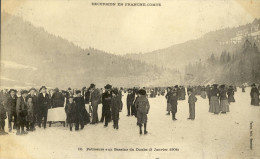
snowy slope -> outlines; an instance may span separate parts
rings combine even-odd
[[[208,100],[198,97],[198,101],[196,104],[196,119],[192,121],[187,120],[188,114],[188,105],[187,101],[179,101],[177,117],[178,121],[172,121],[170,116],[166,116],[166,101],[164,97],[160,96],[149,100],[151,105],[151,109],[148,115],[148,128],[149,134],[145,136],[138,134],[138,129],[135,118],[126,116],[125,94],[123,98],[124,104],[123,112],[120,114],[119,127],[118,132],[112,128],[112,123],[110,123],[108,128],[103,128],[103,124],[94,125],[87,125],[84,130],[77,132],[70,132],[68,128],[63,128],[60,124],[56,124],[45,130],[37,127],[36,132],[32,132],[25,136],[16,136],[14,132],[8,135],[0,137],[1,148],[0,158],[12,158],[67,159],[83,158],[94,159],[115,159],[132,158],[136,159],[141,158],[158,158],[162,159],[167,158],[187,158],[218,159],[260,158],[260,129],[259,125],[260,113],[260,107],[250,106],[249,87],[243,95],[240,88],[235,95],[236,103],[232,103],[230,107],[231,112],[225,115],[214,115],[208,112]],[[121,149],[140,148],[157,148],[164,149],[176,148],[180,151],[134,151],[130,152],[124,151],[120,152],[116,151],[86,151],[85,148],[117,148]],[[250,134],[250,122],[253,121],[253,150],[250,150],[249,144]],[[99,118],[101,114],[101,105],[99,108]],[[83,151],[79,151],[78,148],[83,148]]]

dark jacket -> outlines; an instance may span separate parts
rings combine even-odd
[[[132,94],[128,94],[127,97],[127,106],[129,106],[133,105],[135,97],[134,93],[130,93]]]
[[[119,113],[121,106],[122,103],[121,102],[120,96],[115,96],[117,97],[113,97],[111,100],[111,108],[112,120],[118,120],[119,118]]]
[[[102,102],[104,110],[110,110],[112,95],[111,91],[110,93],[106,92],[105,92],[102,94]]]
[[[38,104],[39,108],[43,108],[48,109],[50,108],[50,101],[49,94],[46,93],[44,98],[43,93],[40,93],[38,97]]]
[[[21,96],[22,97],[17,98],[16,108],[17,116],[19,117],[23,117],[27,116],[27,110],[26,99]]]
[[[86,93],[85,91],[85,96],[84,94],[85,98],[84,101],[85,99],[85,104],[89,104],[90,100],[90,91],[88,89]]]
[[[145,96],[141,96],[137,98],[136,101],[135,106],[137,110],[137,112],[146,113],[148,114],[149,113],[150,105],[148,100]]]
[[[191,104],[195,104],[197,100],[196,96],[192,93],[191,94],[188,99],[188,103]]]
[[[65,106],[64,105],[65,98],[64,97],[61,92],[55,92],[52,97],[51,99],[52,101],[52,108],[61,107]]]
[[[66,103],[65,110],[67,117],[67,122],[70,123],[75,123],[76,119],[76,114],[77,116],[76,111],[76,105],[74,101],[72,102],[74,103],[68,103],[70,102]]]
[[[39,108],[38,103],[38,97],[36,95],[32,96],[33,95],[29,94],[26,99],[27,100],[29,99],[27,98],[32,98],[33,108],[33,112],[37,113]]]
[[[76,115],[76,119],[84,120],[83,117],[84,119],[85,104],[84,98],[82,97],[75,97],[74,99],[76,107],[75,111]]]
[[[6,101],[6,109],[9,113],[11,111],[16,111],[16,108],[17,96],[13,96],[15,97],[13,99],[10,94],[9,94]]]
[[[227,98],[227,91],[225,90],[221,90],[219,96],[220,96],[220,100],[226,100]]]

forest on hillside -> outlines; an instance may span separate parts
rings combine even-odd
[[[205,84],[203,85],[209,84],[218,83],[234,85],[240,85],[244,83],[251,83],[260,82],[260,53],[256,44],[248,40],[244,40],[246,41],[237,49],[241,51],[235,53],[231,53],[224,50],[221,52],[220,56],[216,56],[213,54],[207,59],[204,61],[200,60],[194,63],[191,63],[186,66],[184,80],[191,84]]]

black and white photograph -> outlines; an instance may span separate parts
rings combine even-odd
[[[260,0],[64,0],[1,0],[0,81],[0,159],[7,159],[200,159],[260,159]]]

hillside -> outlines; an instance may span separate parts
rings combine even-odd
[[[220,56],[215,56],[213,53],[206,61],[196,61],[195,63],[187,65],[185,69],[185,74],[184,79],[187,83],[192,85],[194,84],[199,85],[197,84],[203,85],[216,83],[220,83],[234,85],[240,85],[244,83],[250,83],[248,84],[256,83],[260,83],[260,53],[255,43],[250,42],[249,40],[245,40],[244,44],[238,49],[242,51],[240,51],[235,54],[230,54],[232,53],[223,50]]]
[[[42,28],[38,28],[18,17],[3,12],[1,15],[2,23],[1,74],[1,87],[11,87],[15,86],[20,87],[39,86],[44,85],[52,87],[60,87],[64,88],[71,87],[75,87],[80,88],[91,83],[96,83],[98,87],[102,87],[106,84],[109,83],[116,86],[144,86],[155,85],[161,83],[167,83],[169,80],[173,83],[178,83],[180,78],[176,75],[178,72],[153,65],[144,63],[140,61],[128,59],[124,57],[113,55],[93,48],[83,49],[64,39],[50,34]]]
[[[247,38],[255,42],[258,47],[260,46],[260,19],[255,19],[252,23],[241,26],[234,28],[228,28],[220,30],[210,32],[206,34],[202,37],[198,39],[192,40],[179,44],[173,45],[167,48],[158,50],[151,52],[140,54],[128,54],[124,56],[128,58],[137,60],[141,59],[143,61],[151,64],[155,64],[159,66],[163,66],[167,68],[175,68],[180,70],[184,70],[185,66],[190,62],[198,61],[198,59],[205,60],[209,57],[212,53],[216,55],[220,55],[223,50],[233,53],[239,52],[241,50],[237,50],[241,47],[241,42]]]

